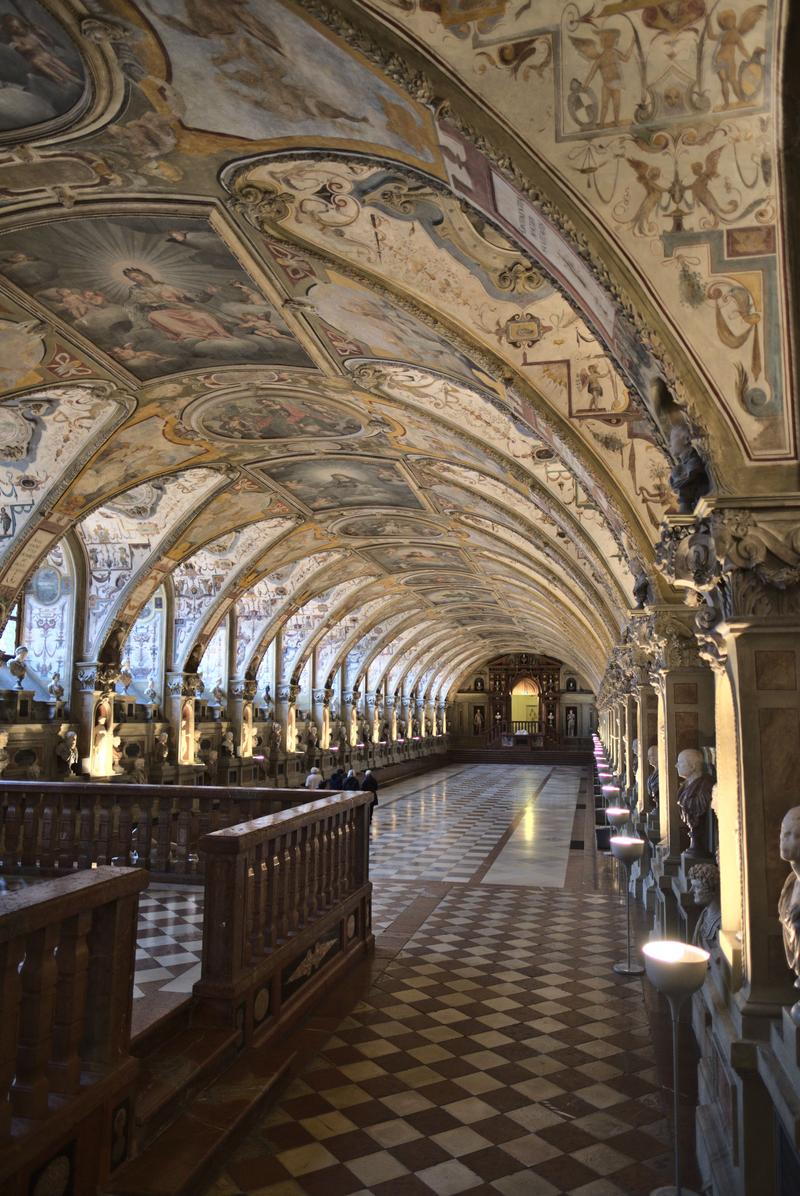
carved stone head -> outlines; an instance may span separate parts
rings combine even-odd
[[[652,768],[658,768],[658,749],[657,745],[653,745],[648,748],[647,756],[648,762]]]
[[[800,806],[795,806],[788,811],[784,817],[781,825],[780,840],[780,856],[782,860],[792,863],[800,862]]]
[[[678,775],[683,779],[693,779],[702,775],[704,768],[704,760],[703,753],[697,749],[684,749],[679,755],[676,764]]]

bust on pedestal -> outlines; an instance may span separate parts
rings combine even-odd
[[[683,854],[688,859],[710,858],[709,845],[709,822],[714,783],[713,777],[706,771],[703,753],[697,749],[686,749],[679,754],[676,767],[679,776],[683,782],[677,794],[677,800],[683,822],[688,826],[690,833],[690,846]]]

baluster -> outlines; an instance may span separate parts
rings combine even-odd
[[[60,925],[52,923],[26,936],[24,962],[21,969],[22,997],[20,1009],[16,1072],[11,1091],[12,1106],[15,1115],[35,1119],[44,1118],[48,1111],[49,1082],[47,1068],[51,1053],[57,974],[54,952],[59,939]]]
[[[327,909],[333,904],[333,873],[332,850],[333,819],[331,815],[325,816],[322,846],[323,868],[323,908]]]
[[[79,820],[78,868],[83,870],[91,868],[94,858],[95,796],[90,792],[82,794],[79,800],[80,811]]]
[[[335,814],[332,819],[331,836],[332,873],[331,884],[331,897],[334,904],[340,899],[341,878],[340,857],[341,832],[340,815]]]
[[[290,866],[290,877],[288,923],[290,933],[296,933],[300,923],[301,884],[300,869],[301,862],[299,841],[300,833],[299,829],[292,833],[289,844]]]
[[[253,940],[257,918],[256,909],[256,895],[255,891],[256,883],[254,864],[250,863],[245,870],[244,917],[243,961],[246,966],[252,962],[253,954]]]
[[[302,928],[306,923],[307,919],[309,872],[309,854],[308,850],[310,829],[307,825],[298,829],[297,836],[298,865],[297,912],[298,926]]]
[[[309,840],[307,840],[307,859],[309,859],[309,877],[306,882],[306,921],[312,922],[317,915],[319,907],[319,823],[314,823],[309,828]]]
[[[278,919],[281,866],[277,843],[267,844],[268,858],[268,875],[267,879],[268,891],[268,930],[267,934],[268,946],[273,950],[277,947],[279,934]]]
[[[264,955],[265,947],[265,926],[267,899],[267,885],[268,881],[267,866],[265,855],[265,845],[260,844],[255,847],[254,876],[253,918],[250,932],[251,958],[259,958]]]
[[[192,797],[180,796],[178,804],[178,810],[176,834],[176,862],[175,871],[181,874],[186,874],[189,870],[188,856],[191,838],[192,802]]]
[[[39,864],[42,869],[53,869],[55,864],[55,842],[57,819],[57,799],[45,796],[43,800],[40,829],[40,849]]]
[[[151,865],[153,822],[152,811],[153,803],[152,798],[148,796],[139,800],[139,816],[137,820],[136,841],[139,865],[149,869]]]
[[[120,856],[125,865],[129,865],[132,846],[133,814],[132,810],[133,802],[130,797],[122,797],[117,800],[118,815],[117,848],[113,855]]]
[[[190,845],[190,849],[194,855],[197,853],[197,841],[203,836],[211,832],[212,828],[212,815],[213,803],[211,797],[201,794],[198,800],[199,810],[197,817],[197,834],[193,837]]]
[[[279,932],[281,940],[285,940],[289,937],[290,929],[290,901],[291,867],[292,862],[289,847],[288,836],[282,834],[280,838],[281,878],[279,897]]]
[[[35,867],[38,861],[39,809],[40,795],[27,792],[24,796],[23,800],[21,862],[24,867]]]
[[[259,943],[261,956],[268,951],[270,933],[269,918],[270,914],[269,907],[269,884],[270,880],[268,866],[271,852],[269,843],[260,845],[260,877],[258,914],[259,928]]]
[[[21,936],[0,945],[0,1008],[3,1012],[0,1018],[0,1142],[9,1139],[12,1110],[10,1102],[10,1091],[15,1072],[21,995],[21,981],[19,973],[19,965],[24,955],[25,941]]]
[[[6,791],[6,801],[4,825],[4,845],[3,866],[6,871],[15,870],[18,864],[18,847],[20,827],[20,817],[19,802],[12,792]]]
[[[93,1071],[107,1074],[129,1050],[138,902],[138,892],[109,902],[92,910],[92,922],[88,937],[89,966],[84,1034],[81,1051],[84,1064]]]
[[[68,919],[63,923],[56,956],[57,972],[57,984],[51,1060],[49,1066],[50,1090],[63,1094],[70,1094],[79,1090],[81,1070],[80,1046],[84,1022],[88,979],[89,951],[87,939],[92,920],[91,911],[84,911]]]
[[[170,872],[170,855],[172,798],[166,794],[159,797],[158,802],[158,820],[155,869],[162,873]]]
[[[58,869],[64,871],[73,871],[76,853],[75,848],[76,815],[74,799],[70,791],[66,791],[63,795],[61,801],[61,807],[57,822],[57,854],[56,859]]]
[[[98,818],[97,837],[97,865],[108,865],[111,860],[111,800],[104,796],[100,798]]]
[[[344,827],[344,861],[343,865],[344,893],[348,896],[354,889],[352,870],[353,821],[356,811],[352,808],[345,812]]]

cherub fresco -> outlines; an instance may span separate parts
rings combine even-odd
[[[621,100],[623,85],[622,65],[630,60],[635,45],[633,38],[625,51],[620,48],[621,30],[614,28],[604,28],[599,30],[595,38],[571,37],[571,42],[580,55],[591,63],[591,67],[581,86],[581,91],[588,92],[595,75],[600,75],[601,89],[598,122],[601,127],[608,124],[619,125],[621,117]],[[612,122],[607,121],[609,108],[612,112]]]
[[[281,363],[305,366],[311,363],[273,306],[260,294],[225,245],[205,221],[131,216],[96,221],[89,218],[70,221],[68,226],[49,224],[14,234],[14,254],[0,254],[0,269],[138,378],[142,380],[200,365]]]
[[[727,8],[716,14],[716,32],[710,19],[707,28],[707,35],[715,45],[711,63],[721,86],[722,103],[718,110],[751,104],[761,88],[763,81],[765,48],[760,46],[751,51],[743,38],[755,29],[766,10],[766,4],[757,4],[745,9],[738,18],[735,10]],[[736,99],[732,103],[731,92]]]

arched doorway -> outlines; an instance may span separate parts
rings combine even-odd
[[[541,691],[538,682],[528,675],[516,681],[511,691],[511,714],[512,730],[516,732],[521,731],[531,734],[538,733],[540,729],[541,708],[540,703]]]

